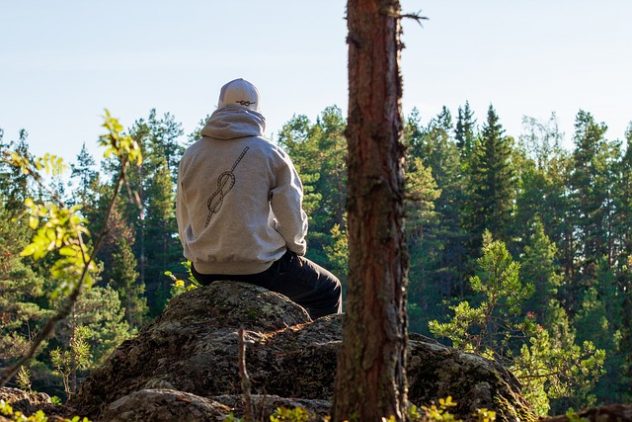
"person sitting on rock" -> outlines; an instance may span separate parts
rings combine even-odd
[[[179,234],[185,257],[191,261],[192,274],[202,284],[206,285],[218,280],[231,280],[251,283],[285,295],[305,308],[313,319],[326,315],[341,312],[341,282],[330,272],[304,257],[306,252],[307,216],[302,208],[303,188],[299,177],[289,157],[282,149],[263,138],[265,119],[259,112],[260,95],[255,86],[244,79],[236,79],[221,87],[218,105],[201,132],[202,137],[185,151],[179,166],[176,209]]]

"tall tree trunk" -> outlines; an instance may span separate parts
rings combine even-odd
[[[350,264],[349,285],[343,329],[343,346],[339,356],[332,416],[333,421],[381,421],[382,417],[394,416],[399,421],[404,420],[407,403],[407,388],[405,368],[407,339],[406,298],[406,273],[408,264],[403,231],[403,149],[400,139],[402,131],[401,106],[401,82],[399,70],[400,44],[400,6],[398,1],[378,0],[348,0],[347,9],[349,56],[349,94],[347,140],[348,144],[348,228],[350,247]]]

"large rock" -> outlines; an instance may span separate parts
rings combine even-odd
[[[333,394],[336,354],[341,342],[341,316],[331,316],[312,321],[304,309],[279,294],[246,284],[231,282],[218,282],[177,296],[157,320],[142,330],[136,338],[124,342],[101,368],[95,371],[81,386],[79,393],[71,404],[79,414],[110,421],[133,406],[129,403],[143,401],[151,403],[149,412],[177,401],[173,396],[185,392],[197,396],[191,403],[203,415],[213,415],[214,403],[236,405],[225,397],[238,397],[241,392],[238,374],[238,328],[246,329],[248,371],[252,379],[252,392],[263,397],[300,398],[308,405],[315,403],[314,413],[321,414]],[[465,419],[480,407],[497,410],[499,420],[532,420],[536,418],[521,395],[516,379],[500,365],[482,358],[446,347],[424,337],[411,334],[408,371],[410,401],[420,406],[450,395],[459,403],[453,412]],[[216,420],[211,416],[205,416],[198,420]]]
[[[166,389],[143,389],[122,397],[109,405],[101,416],[102,420],[112,422],[169,422],[173,421],[186,422],[213,421],[221,422],[230,411],[230,408],[218,402],[185,392]]]
[[[0,399],[9,404],[15,412],[20,412],[25,415],[30,415],[40,410],[44,411],[47,415],[52,416],[51,421],[57,420],[56,415],[67,414],[67,409],[62,406],[57,406],[53,404],[49,395],[45,393],[24,391],[20,389],[7,387],[0,387]],[[0,421],[2,421],[2,416],[0,416]]]

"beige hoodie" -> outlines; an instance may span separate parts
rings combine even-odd
[[[307,217],[302,208],[303,189],[298,175],[290,159],[285,152],[262,137],[266,121],[261,114],[241,106],[231,105],[214,111],[202,131],[202,138],[188,148],[183,155],[179,168],[176,210],[179,233],[185,257],[192,261],[197,271],[203,274],[252,274],[264,271],[288,249],[304,256],[306,249]]]

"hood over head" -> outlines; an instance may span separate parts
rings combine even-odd
[[[254,136],[262,136],[265,129],[265,120],[264,116],[257,112],[245,107],[238,105],[228,105],[218,109],[211,115],[201,133],[203,136],[221,140],[226,140]]]

